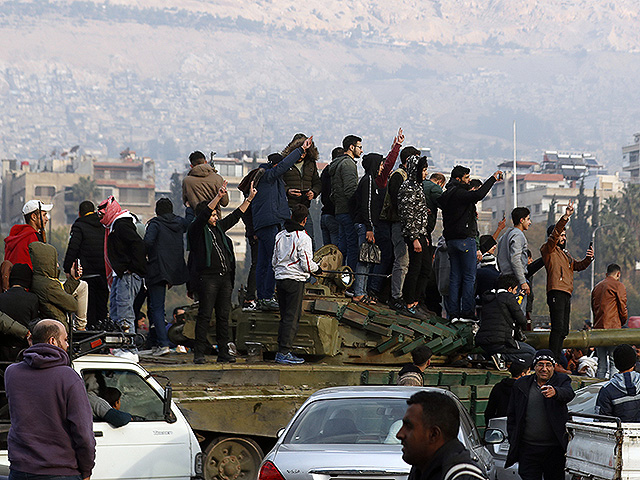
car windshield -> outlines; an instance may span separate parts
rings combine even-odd
[[[332,399],[320,400],[309,404],[296,420],[286,437],[283,443],[298,444],[396,444],[400,442],[394,437],[402,424],[402,419],[407,408],[406,399],[398,398],[350,398],[346,399]]]

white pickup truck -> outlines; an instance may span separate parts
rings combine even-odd
[[[164,388],[141,366],[125,359],[108,355],[86,355],[72,361],[72,366],[84,379],[89,373],[103,378],[107,387],[115,387],[121,391],[121,410],[132,414],[136,420],[116,429],[106,422],[94,419],[94,431],[96,438],[96,463],[91,478],[95,480],[129,479],[144,480],[187,480],[202,478],[202,453],[195,435],[185,418],[171,398],[171,387]],[[0,451],[0,474],[8,475],[8,451]]]
[[[570,439],[567,451],[566,470],[571,476],[591,479],[622,480],[633,480],[640,479],[640,423],[622,423],[618,418],[584,414],[574,414],[571,421],[566,424]]]

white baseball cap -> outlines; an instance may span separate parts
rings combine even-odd
[[[45,204],[38,200],[31,200],[26,202],[22,209],[23,215],[27,215],[39,210],[39,209],[45,212],[51,211],[53,207],[53,204]]]

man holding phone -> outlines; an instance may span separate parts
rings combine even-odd
[[[518,472],[522,480],[539,480],[543,475],[545,480],[564,480],[565,454],[568,441],[566,430],[566,423],[568,419],[567,405],[575,396],[569,376],[555,371],[556,358],[551,350],[545,349],[536,352],[533,361],[534,374],[519,378],[513,386],[507,416],[507,427],[510,445],[505,468],[519,462]]]

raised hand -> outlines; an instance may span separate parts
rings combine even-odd
[[[565,213],[568,216],[566,217],[570,217],[573,214],[574,210],[574,206],[573,200],[570,200],[569,203],[566,208]]]
[[[248,196],[248,200],[251,202],[257,193],[257,191],[254,187],[254,182],[252,181],[250,185],[250,192]]]
[[[301,148],[306,152],[307,149],[310,148],[313,143],[313,136],[311,136],[306,139]]]

